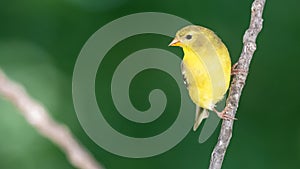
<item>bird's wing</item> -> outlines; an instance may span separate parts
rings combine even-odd
[[[186,77],[186,69],[184,64],[182,61],[181,66],[181,70],[183,78],[184,83],[186,87],[187,89],[189,85],[188,80]]]

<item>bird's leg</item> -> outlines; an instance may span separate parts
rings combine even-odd
[[[226,114],[227,108],[226,106],[224,110],[220,112],[215,108],[213,108],[213,110],[221,119],[228,120],[237,120],[237,118],[231,116]]]
[[[236,68],[238,64],[238,62],[236,63],[232,66],[231,73],[231,75],[237,75],[239,73],[246,74],[249,72],[247,70],[243,69],[238,69]]]

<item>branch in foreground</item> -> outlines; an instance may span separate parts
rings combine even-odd
[[[4,73],[0,69],[0,95],[2,95],[9,101],[19,109],[21,113],[32,126],[37,129],[38,132],[50,140],[59,147],[66,155],[72,165],[77,168],[84,169],[102,169],[102,168],[86,149],[77,141],[68,128],[64,125],[60,124],[52,119],[49,114],[42,105],[30,97],[27,93],[22,87],[22,86],[12,81],[6,77]]]
[[[251,19],[249,29],[245,33],[243,39],[243,49],[241,54],[236,68],[248,71],[250,64],[251,60],[256,49],[256,40],[257,36],[261,30],[263,21],[262,16],[265,3],[265,0],[255,0],[252,5],[251,12]],[[223,160],[228,146],[232,135],[233,123],[235,122],[232,120],[223,120],[221,129],[218,141],[212,153],[210,163],[209,169],[221,169]],[[235,116],[238,106],[239,101],[248,73],[239,73],[234,76],[232,81],[231,86],[227,100],[225,109],[227,114],[232,117],[236,117]]]

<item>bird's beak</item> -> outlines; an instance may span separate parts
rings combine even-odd
[[[176,38],[172,39],[174,40],[167,46],[181,46],[181,42]]]

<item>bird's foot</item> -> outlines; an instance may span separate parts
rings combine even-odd
[[[236,68],[238,64],[238,62],[236,63],[232,66],[231,73],[231,75],[236,75],[240,73],[243,74],[248,74],[248,71],[244,69],[240,69]]]
[[[237,118],[231,116],[226,114],[226,108],[222,111],[220,112],[214,108],[213,110],[221,119],[226,120],[237,120]]]

